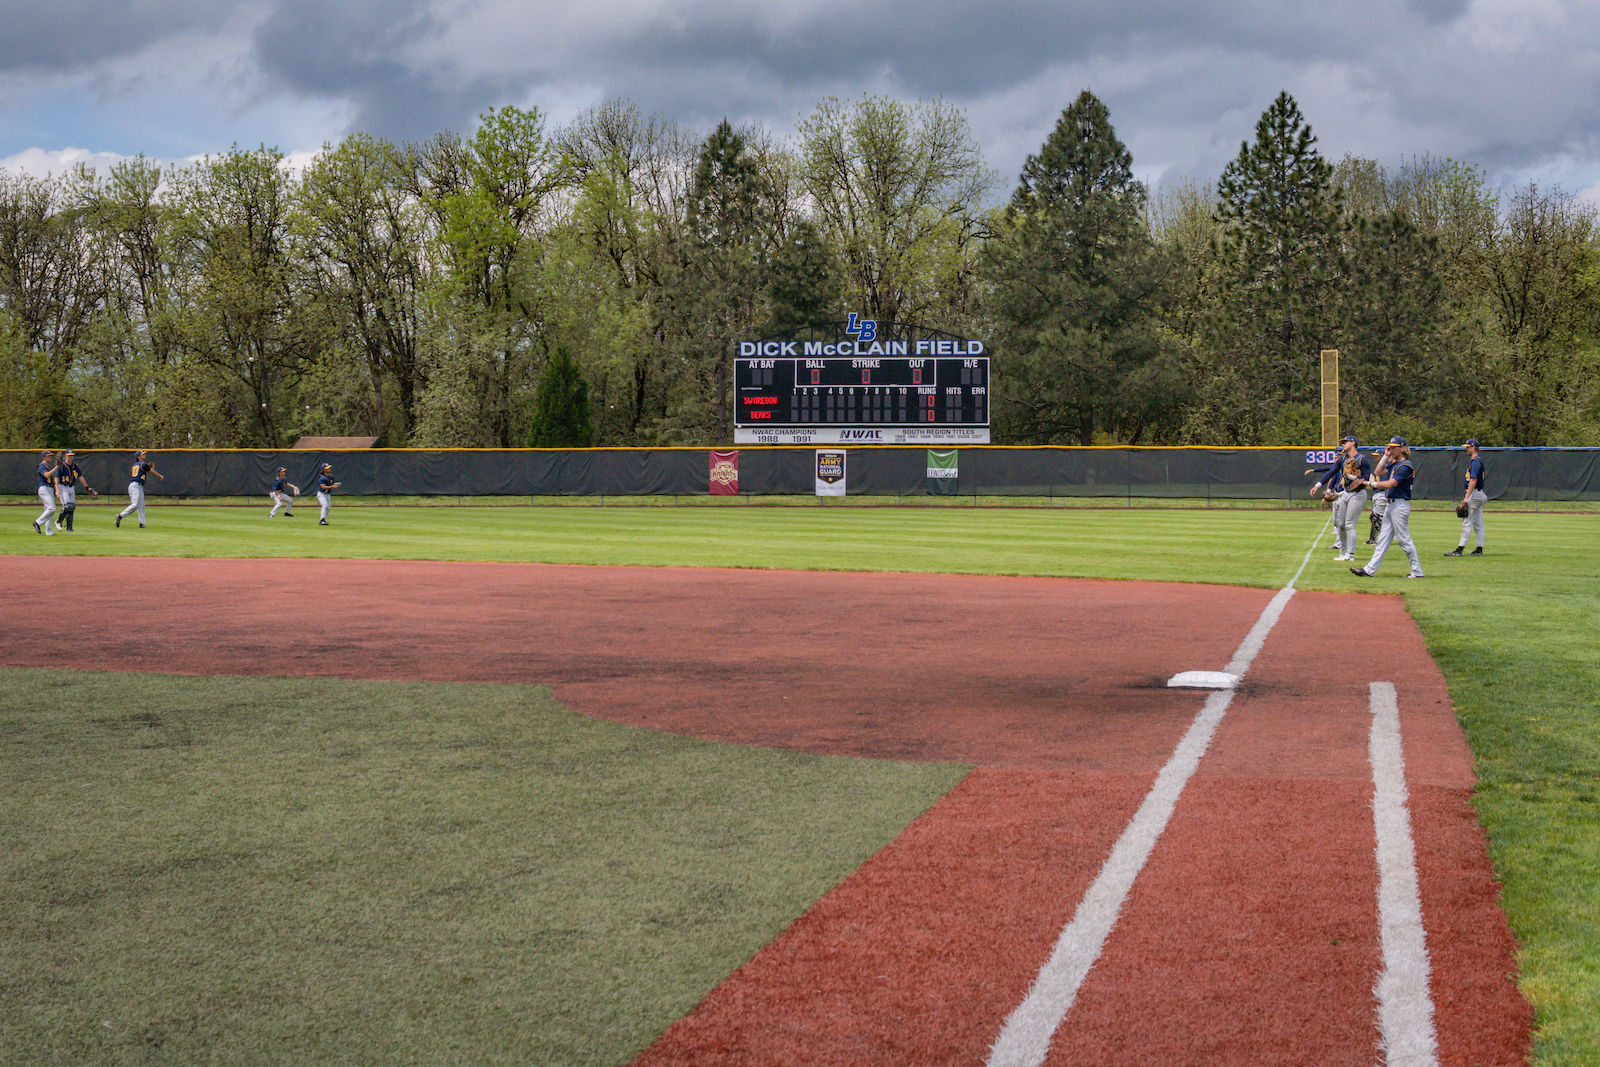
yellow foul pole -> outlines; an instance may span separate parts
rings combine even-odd
[[[1330,449],[1338,446],[1339,430],[1339,349],[1321,350],[1321,448]]]

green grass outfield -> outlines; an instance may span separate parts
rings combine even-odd
[[[538,687],[451,686],[8,671],[0,678],[5,900],[0,916],[0,1062],[233,1062],[625,1063],[655,1033],[958,780],[963,767],[838,760],[711,745],[590,722],[559,707]],[[152,506],[147,529],[112,529],[108,507],[81,507],[77,535],[38,537],[24,507],[0,509],[0,554],[410,558],[1061,575],[1281,586],[1298,568],[1326,515],[1313,510],[819,507],[335,508],[332,527],[318,527],[310,507],[288,522],[252,508]],[[1481,813],[1521,951],[1523,988],[1538,1011],[1537,1064],[1600,1064],[1600,648],[1600,515],[1513,513],[1489,508],[1489,556],[1443,560],[1460,524],[1448,511],[1419,510],[1412,524],[1430,579],[1406,583],[1399,556],[1373,581],[1354,580],[1319,541],[1299,588],[1401,592],[1445,672],[1479,764]],[[1358,635],[1329,631],[1330,654],[1382,657]],[[25,591],[11,590],[12,613],[25,614]]]

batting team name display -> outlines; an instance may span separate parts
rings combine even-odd
[[[837,356],[774,355],[735,358],[735,443],[782,445],[847,443],[947,446],[990,443],[989,358],[981,355],[897,356],[875,355]],[[745,343],[740,349],[810,350],[813,346],[844,351],[943,348],[982,353],[981,341],[859,342],[817,345],[813,342]]]

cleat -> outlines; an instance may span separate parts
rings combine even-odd
[[[120,529],[121,518],[123,517],[119,513],[115,518],[115,526]]]
[[[1459,546],[1452,551],[1444,554],[1447,557],[1459,557],[1463,556],[1463,552],[1464,546]]]
[[[319,525],[323,525],[325,526],[330,525],[326,519],[319,519]]]
[[[141,529],[145,529],[145,525],[142,521],[139,525],[140,530]]]
[[[1372,575],[1367,572],[1362,568],[1357,568],[1353,567],[1348,569],[1354,575],[1362,577],[1372,577]]]
[[[39,521],[35,520],[32,524],[37,535],[43,532]]]
[[[1408,579],[1420,579],[1425,577],[1425,575],[1418,573],[1414,574],[1408,573],[1405,577]]]
[[[1482,556],[1484,553],[1483,547],[1479,546],[1472,551],[1469,555],[1476,556]]]

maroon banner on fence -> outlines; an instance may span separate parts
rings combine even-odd
[[[709,452],[709,495],[722,495],[737,496],[739,492],[739,451],[716,451]]]

